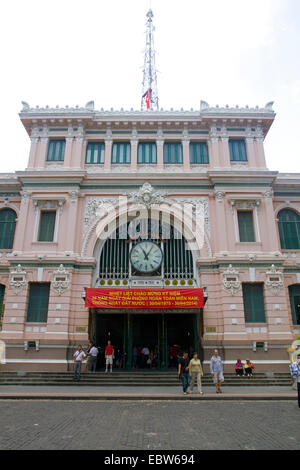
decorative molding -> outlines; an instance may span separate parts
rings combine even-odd
[[[283,286],[282,276],[282,272],[277,270],[276,269],[274,264],[273,263],[270,270],[266,272],[267,277],[266,286],[271,289],[274,295],[278,295],[280,290]]]
[[[154,172],[158,172],[158,168],[157,165],[140,165],[140,163],[137,167],[138,172],[145,172],[145,173],[149,172],[153,173]]]
[[[164,168],[165,170],[171,173],[182,173],[183,171],[183,164],[182,166],[178,166],[171,164],[170,165],[166,164],[165,163]]]
[[[126,202],[127,203],[144,205],[147,209],[151,207],[151,205],[164,204],[191,204],[193,213],[194,215],[198,205],[202,205],[201,209],[204,214],[204,238],[208,253],[211,258],[212,254],[212,251],[209,239],[211,232],[208,199],[207,197],[197,198],[190,197],[182,198],[167,198],[167,191],[155,190],[150,183],[143,183],[145,184],[136,191],[125,193],[129,198]],[[119,197],[112,198],[106,197],[91,197],[86,199],[85,213],[84,218],[84,228],[85,236],[82,248],[81,255],[83,258],[89,240],[93,231],[101,219],[107,216],[112,207],[115,208],[120,202]]]
[[[31,196],[31,192],[24,190],[25,191],[21,191],[20,195],[21,194],[22,201],[26,204],[30,198]]]
[[[58,209],[60,213],[61,212],[65,199],[64,197],[56,199],[51,199],[51,196],[49,196],[49,199],[44,199],[37,197],[33,197],[33,202],[36,209],[43,210],[54,210]]]
[[[133,171],[130,164],[124,164],[120,165],[112,164],[111,166],[111,170],[109,171],[123,173],[128,173]]]
[[[22,270],[22,268],[20,264],[19,264],[16,269],[11,271],[11,275],[10,286],[16,295],[18,295],[20,291],[21,291],[26,288],[27,284],[26,275],[27,274],[25,270]]]
[[[84,218],[84,229],[87,229],[93,220],[97,217],[97,222],[108,214],[108,209],[117,205],[119,201],[118,197],[113,198],[105,197],[86,197],[86,202]]]
[[[64,268],[63,264],[61,264],[58,269],[58,270],[54,271],[54,279],[51,283],[51,287],[57,292],[59,296],[63,294],[70,287],[69,272]]]
[[[113,110],[115,109],[106,110],[102,109],[98,111],[88,103],[83,107],[75,106],[77,107],[62,107],[56,106],[54,109],[48,106],[44,107],[32,107],[27,103],[23,101],[22,102],[23,107],[21,111],[21,115],[63,115],[67,114],[77,116],[77,115],[90,116],[102,116],[104,117],[122,115],[128,117],[140,117],[147,118],[151,117],[156,118],[160,116],[166,117],[166,116],[189,117],[187,116],[199,117],[199,111],[202,116],[219,114],[246,115],[258,115],[275,116],[275,112],[272,108],[272,102],[268,103],[262,108],[258,106],[251,108],[249,106],[243,107],[235,106],[237,107],[221,107],[217,105],[214,107],[210,107],[208,103],[202,100],[199,108],[195,110],[163,110],[162,107],[159,111],[153,110],[147,110],[143,111],[131,109],[129,110]]]
[[[241,284],[238,277],[239,273],[238,271],[233,268],[231,264],[230,264],[228,268],[223,274],[223,286],[224,290],[233,295],[234,295],[239,291]]]
[[[272,190],[271,189],[264,192],[264,198],[267,199],[272,199],[274,194]]]
[[[221,191],[215,191],[215,196],[217,200],[219,203],[223,202],[225,196],[225,192]]]
[[[129,198],[129,202],[132,203],[141,204],[149,208],[154,204],[159,204],[166,203],[170,204],[173,202],[166,199],[167,191],[155,190],[150,183],[146,182],[139,190],[128,193]]]
[[[80,196],[81,198],[81,194],[79,190],[73,190],[69,192],[69,194],[71,198],[71,203],[75,203],[78,199]]]
[[[245,200],[232,199],[231,198],[230,203],[233,209],[242,210],[252,210],[260,206],[261,202],[262,201],[258,199],[254,200],[249,199]]]

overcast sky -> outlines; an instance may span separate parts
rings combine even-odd
[[[158,71],[158,84],[160,107],[179,109],[199,109],[201,98],[211,105],[263,106],[272,99],[277,116],[265,142],[268,169],[284,172],[300,172],[300,60],[300,0],[288,0],[147,0],[11,0],[1,3],[0,31],[1,47],[1,75],[0,102],[2,107],[0,120],[1,144],[1,173],[26,169],[29,150],[29,139],[18,117],[22,99],[32,106],[83,105],[94,99],[96,108],[139,109],[140,105],[146,14],[151,2],[154,14],[156,59]]]

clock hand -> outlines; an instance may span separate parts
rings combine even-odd
[[[148,260],[148,256],[149,252],[148,255],[143,248],[140,249],[143,251],[145,258],[143,259]]]
[[[148,257],[150,253],[153,248],[153,246],[152,246],[147,254],[147,257]],[[149,258],[147,258],[147,259],[148,259]]]

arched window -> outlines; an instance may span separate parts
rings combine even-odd
[[[2,209],[0,212],[0,249],[11,249],[13,246],[15,230],[16,222],[16,214],[14,210],[10,209]]]
[[[146,239],[159,246],[162,252],[162,263],[156,271],[151,273],[151,276],[163,277],[167,281],[166,285],[170,285],[173,279],[176,284],[184,285],[184,279],[191,280],[194,278],[194,273],[192,252],[188,248],[186,240],[183,236],[179,236],[174,227],[168,224],[164,226],[156,221],[145,221],[146,225],[138,225],[137,229],[142,231],[145,236],[131,241],[125,225],[125,235],[124,232],[124,226],[118,229],[108,238],[103,246],[100,258],[99,275],[99,279],[129,279],[130,276],[137,276],[141,275],[130,262],[130,252],[133,247],[141,241]],[[182,279],[182,284],[179,283]]]
[[[280,239],[282,249],[296,249],[296,250],[300,249],[300,217],[295,211],[288,209],[284,209],[279,212],[278,217],[278,223]]]
[[[296,285],[289,286],[289,291],[291,307],[293,323],[295,325],[300,325],[300,284],[296,284]]]

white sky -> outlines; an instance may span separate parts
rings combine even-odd
[[[157,51],[158,84],[160,104],[164,109],[199,108],[201,98],[212,105],[264,106],[268,101],[274,100],[277,116],[265,142],[266,156],[269,169],[284,172],[300,172],[300,145],[299,141],[300,121],[300,0],[152,0],[155,28],[155,47]],[[32,106],[83,105],[94,99],[96,109],[140,108],[145,22],[145,16],[151,0],[10,0],[1,3],[0,34],[2,49],[0,57],[1,71],[0,102],[2,106],[0,121],[1,143],[0,172],[23,170],[27,165],[29,150],[29,139],[18,117],[22,99]]]

